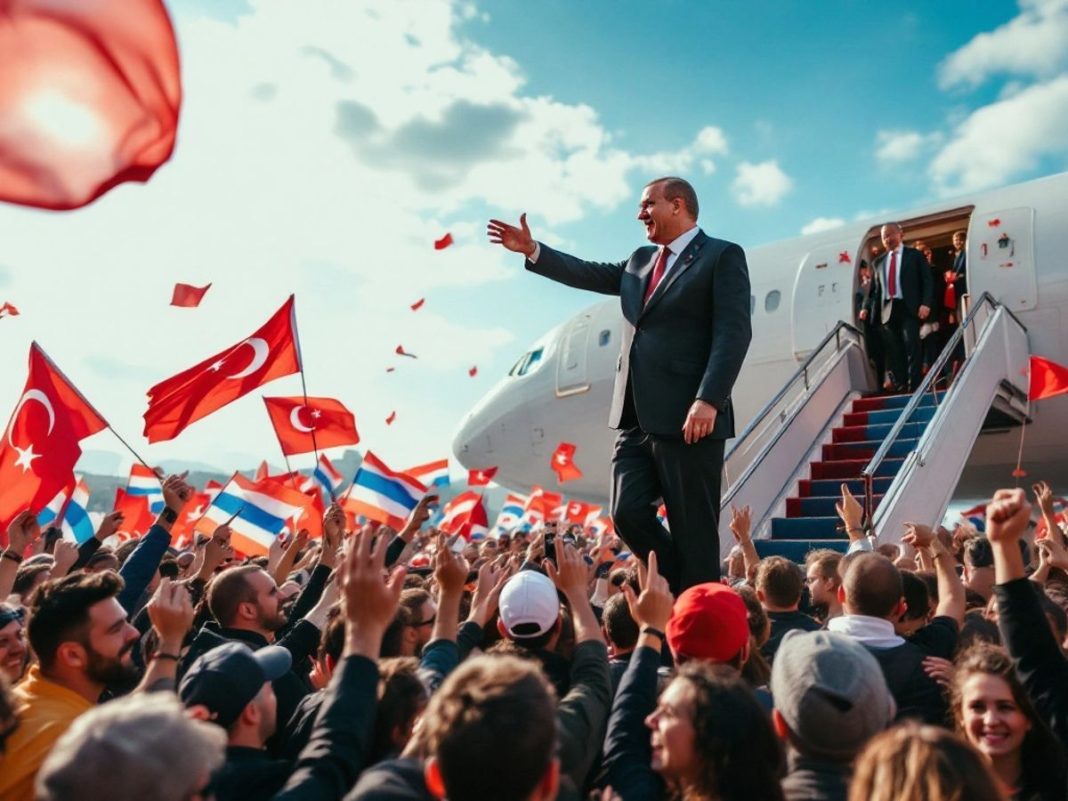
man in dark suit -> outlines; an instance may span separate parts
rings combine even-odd
[[[487,226],[491,240],[527,257],[526,269],[574,287],[620,296],[624,324],[609,423],[619,431],[613,457],[612,516],[618,533],[633,551],[645,560],[651,550],[657,553],[660,569],[676,592],[698,583],[718,580],[720,568],[718,529],[721,479],[725,439],[734,436],[734,419],[730,396],[751,339],[749,278],[744,252],[738,245],[706,236],[697,226],[698,202],[692,186],[678,177],[655,179],[643,189],[638,216],[652,245],[639,248],[626,260],[616,263],[588,262],[557,251],[533,240],[523,214],[518,228],[494,219]],[[666,505],[670,535],[656,519],[656,506],[661,497]]]
[[[921,382],[922,353],[920,335],[920,323],[929,317],[933,301],[933,285],[931,269],[923,255],[916,249],[902,246],[902,228],[896,223],[888,223],[881,228],[881,238],[887,251],[874,261],[874,285],[860,314],[860,320],[869,320],[882,327],[887,369],[892,376],[893,388],[898,391],[914,391]]]

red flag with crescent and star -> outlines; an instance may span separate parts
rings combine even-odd
[[[30,348],[28,378],[0,443],[0,532],[5,532],[12,519],[27,507],[35,512],[45,507],[72,479],[74,467],[81,454],[80,441],[104,429],[108,424],[69,382],[37,344],[33,343]]]
[[[584,474],[574,463],[573,459],[576,447],[573,443],[561,442],[552,456],[551,467],[556,474],[558,481],[562,483],[580,478]]]
[[[339,401],[334,398],[293,396],[289,397],[263,397],[283,453],[287,456],[306,453],[333,447],[358,444],[360,440],[355,423],[354,415]]]
[[[152,387],[148,392],[149,406],[144,415],[144,434],[152,443],[173,439],[189,425],[274,379],[300,372],[301,364],[296,335],[295,298],[291,295],[284,305],[258,330],[235,345]]]

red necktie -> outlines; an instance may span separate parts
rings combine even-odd
[[[643,303],[647,304],[652,295],[655,291],[665,272],[669,250],[667,246],[663,246],[660,250],[647,290]]]
[[[888,299],[896,298],[897,290],[897,268],[896,249],[890,253],[890,264],[888,272]]]

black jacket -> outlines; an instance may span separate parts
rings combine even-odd
[[[620,296],[624,323],[610,416],[610,427],[622,428],[628,390],[632,395],[634,411],[642,432],[681,439],[683,423],[695,398],[705,401],[720,409],[711,436],[719,440],[734,436],[734,420],[730,397],[751,340],[750,285],[744,252],[738,245],[710,237],[699,231],[663,278],[646,305],[644,299],[658,251],[655,246],[639,247],[626,261],[615,263],[588,262],[541,245],[537,263],[526,262],[527,269],[570,286]]]
[[[905,308],[910,316],[917,317],[920,305],[934,309],[934,283],[930,266],[921,252],[913,248],[902,247],[901,262],[898,266],[897,275]],[[885,292],[884,277],[884,266],[889,254],[884,253],[874,261],[872,287],[864,306],[868,313],[868,319],[877,323],[880,321],[883,297]]]
[[[639,647],[632,653],[630,663],[621,681],[611,710],[604,748],[605,780],[624,801],[657,801],[664,797],[665,785],[651,767],[652,752],[649,732],[643,721],[655,709],[658,692],[658,671],[660,664],[660,654],[648,647]]]

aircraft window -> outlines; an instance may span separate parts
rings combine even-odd
[[[775,311],[779,306],[781,299],[781,292],[777,290],[771,290],[766,296],[764,306],[766,312],[770,313]]]
[[[527,355],[522,366],[520,368],[518,372],[518,376],[524,376],[540,361],[543,354],[543,348],[538,348]]]
[[[519,370],[524,362],[527,358],[529,354],[525,354],[520,357],[510,370],[507,375],[512,376],[516,375]]]
[[[609,344],[610,340],[610,329],[605,329],[600,332],[598,340],[599,347],[603,347]]]

